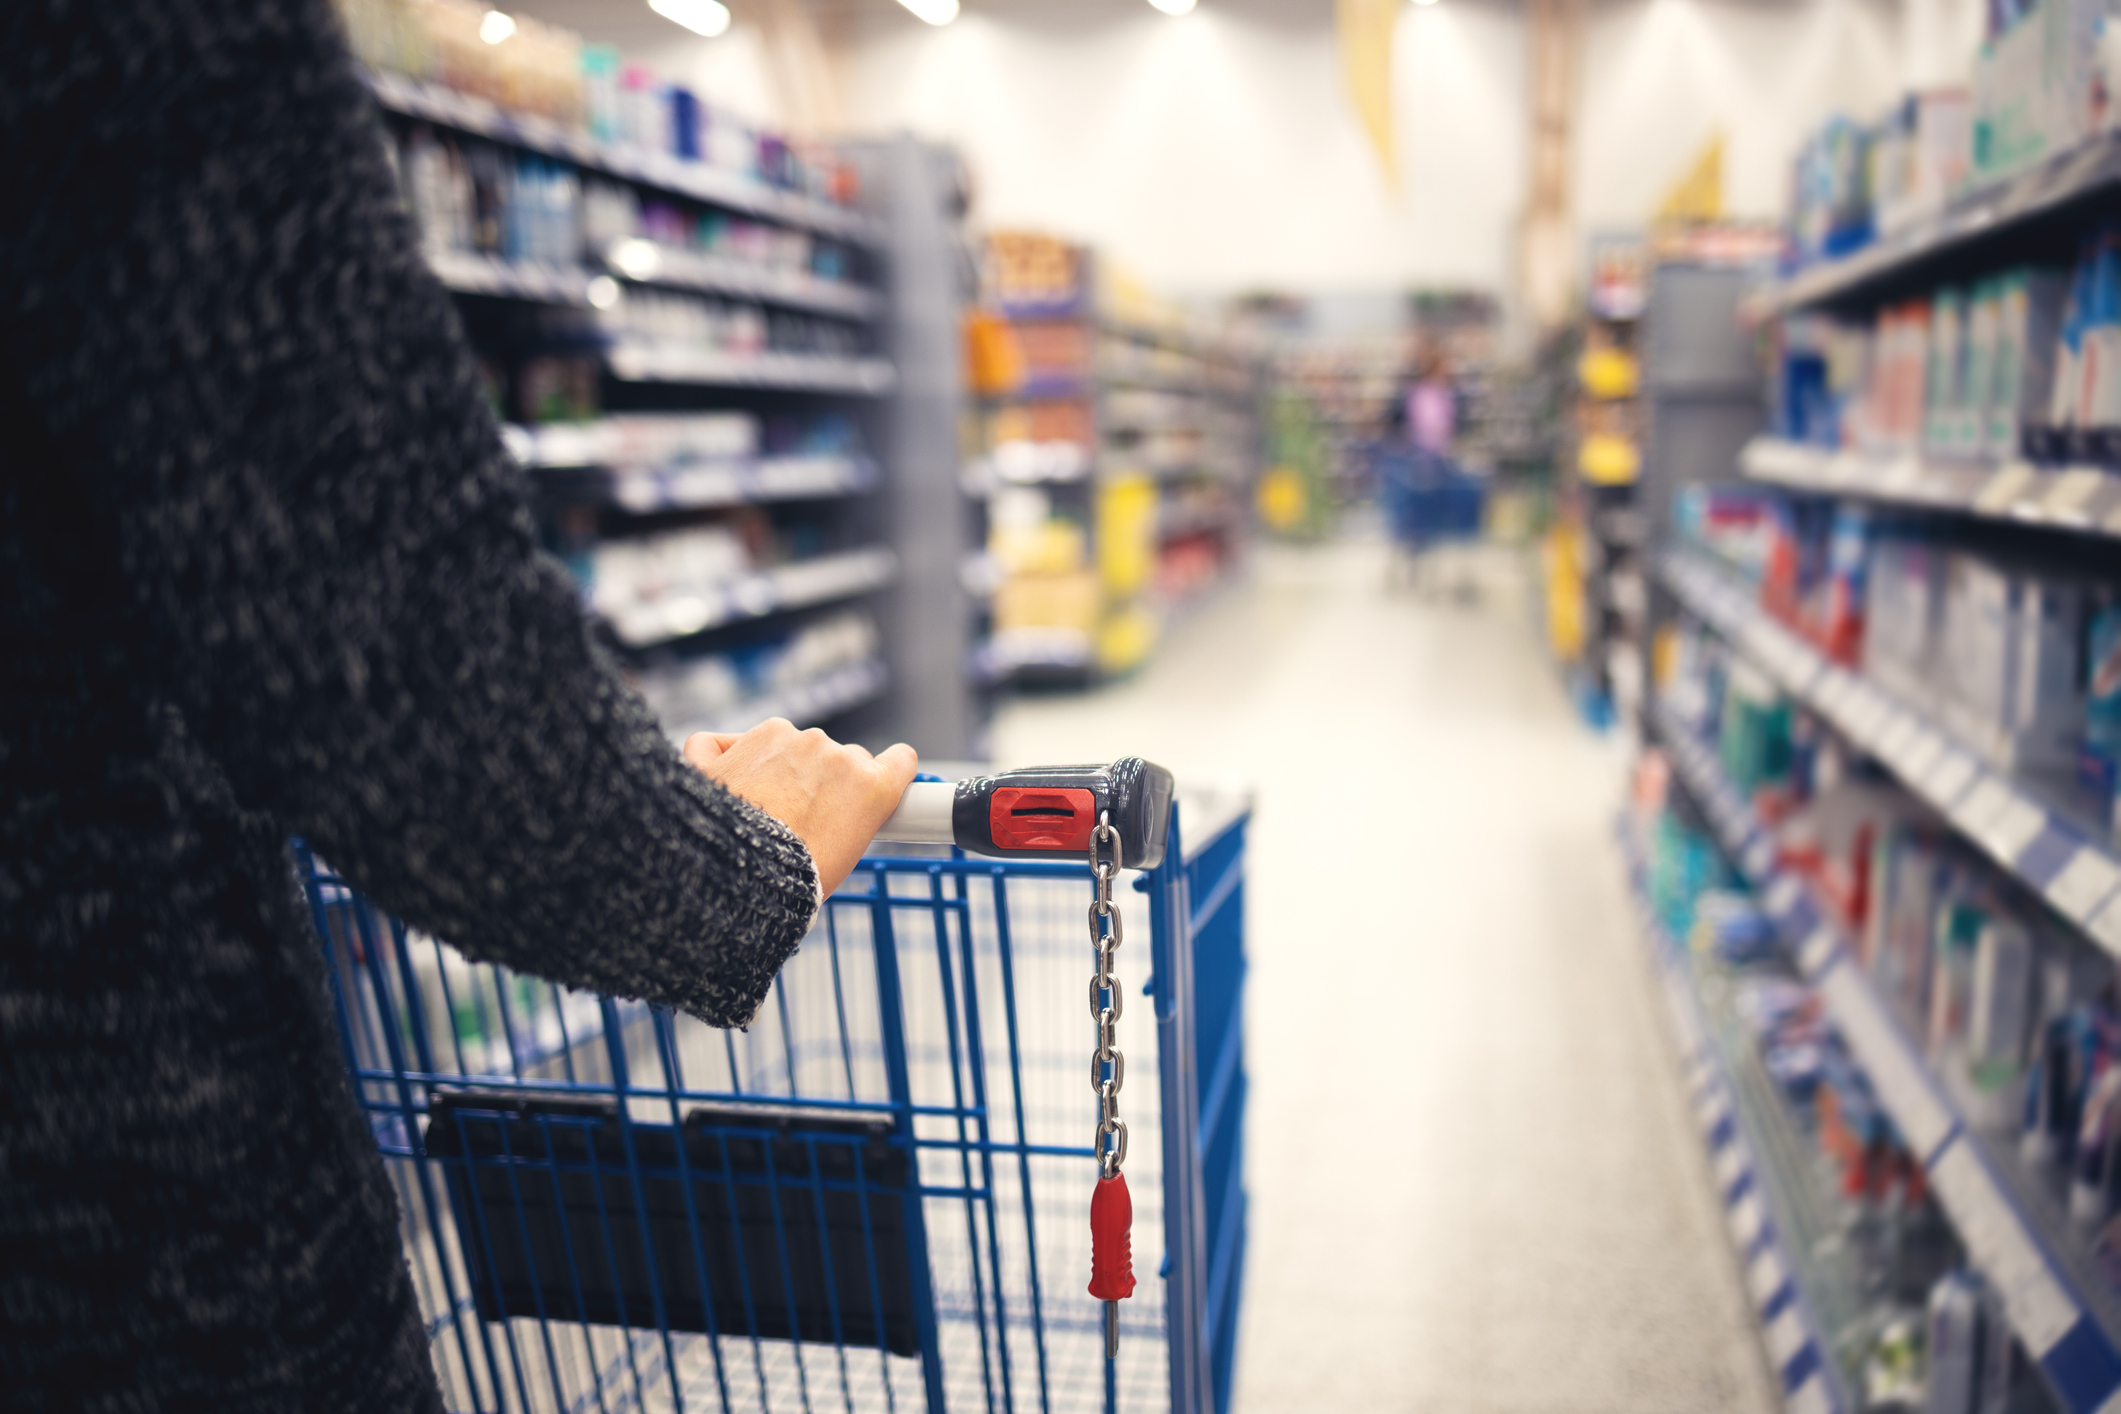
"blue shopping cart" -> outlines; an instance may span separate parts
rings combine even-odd
[[[451,1411],[798,1410],[1176,1411],[1217,1414],[1228,1410],[1244,1259],[1243,870],[1247,813],[1226,805],[1200,845],[1182,850],[1177,804],[1139,792],[1126,801],[1166,845],[1121,908],[1149,925],[1133,977],[1154,1007],[1122,1035],[1138,1081],[1126,1094],[1139,1284],[1120,1310],[1121,1353],[1108,1362],[1100,1304],[1086,1294],[1098,1100],[1084,1085],[1085,861],[1026,846],[992,859],[938,843],[869,856],[831,899],[747,1032],[722,1031],[657,1007],[565,989],[481,963],[377,910],[298,843],[296,856],[327,958],[345,1057],[400,1201],[404,1246]],[[898,837],[1000,847],[1001,828],[1050,830],[1060,789],[1009,794],[990,834],[968,841],[964,783],[909,791]]]
[[[1482,532],[1487,490],[1486,479],[1465,471],[1454,459],[1400,443],[1380,442],[1369,444],[1368,456],[1394,552],[1389,575],[1395,579],[1403,575],[1420,588],[1424,564],[1435,560],[1442,546],[1477,540]],[[1461,575],[1457,588],[1463,598],[1474,586],[1470,577]]]

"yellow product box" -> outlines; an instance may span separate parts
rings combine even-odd
[[[1102,594],[1096,573],[1086,570],[1063,574],[1016,575],[1002,583],[993,600],[993,620],[997,631],[1028,628],[1064,628],[1090,632],[1097,626],[1102,608]]]
[[[1067,574],[1083,569],[1088,561],[1083,529],[1074,522],[1062,519],[1049,519],[1032,526],[995,526],[990,533],[989,550],[1005,571],[1013,575],[1046,575]]]
[[[1097,635],[1096,650],[1099,670],[1106,673],[1124,672],[1144,662],[1156,644],[1159,628],[1157,618],[1144,606],[1136,602],[1119,609],[1104,622]]]
[[[1143,476],[1117,476],[1101,486],[1096,507],[1098,556],[1105,584],[1115,598],[1126,598],[1146,587],[1155,564],[1158,490],[1156,484]]]

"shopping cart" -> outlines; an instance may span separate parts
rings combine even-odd
[[[1431,588],[1440,574],[1441,547],[1478,540],[1482,530],[1487,488],[1485,479],[1467,472],[1454,460],[1401,443],[1377,442],[1369,444],[1368,455],[1394,551],[1388,566],[1388,583],[1404,580],[1418,588]],[[1478,588],[1469,564],[1461,564],[1453,586],[1460,598],[1472,597]],[[1424,566],[1438,566],[1435,572],[1425,577]]]
[[[1086,862],[1054,857],[978,857],[937,843],[870,855],[831,899],[747,1032],[723,1031],[645,1004],[578,992],[478,963],[370,905],[298,842],[296,854],[327,959],[344,1053],[401,1205],[404,1244],[447,1406],[454,1411],[886,1410],[1228,1410],[1244,1255],[1243,874],[1246,812],[1228,807],[1203,845],[1181,849],[1179,810],[1166,796],[1132,805],[1127,864],[1152,807],[1168,834],[1162,857],[1118,900],[1137,941],[1117,956],[1153,1013],[1127,1012],[1121,1039],[1137,1080],[1125,1090],[1138,1288],[1120,1309],[1120,1357],[1108,1362],[1100,1304],[1087,1294],[1097,1098],[1085,1084]],[[895,819],[900,839],[966,840],[963,785],[914,787]],[[1074,768],[1071,781],[1114,780],[1115,769]]]

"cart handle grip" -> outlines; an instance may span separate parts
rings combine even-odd
[[[971,853],[1006,858],[1087,859],[1092,829],[1106,816],[1120,835],[1120,864],[1129,869],[1155,868],[1164,855],[1173,782],[1170,771],[1137,757],[1127,757],[1109,764],[1027,768],[950,783],[914,782],[876,835],[877,842],[908,844],[953,844]]]

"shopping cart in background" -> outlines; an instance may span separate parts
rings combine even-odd
[[[1228,1409],[1244,1258],[1243,873],[1247,813],[1233,805],[1189,853],[1167,790],[1128,801],[1126,863],[1139,861],[1153,808],[1167,847],[1119,904],[1138,941],[1117,956],[1153,1013],[1128,1012],[1120,1038],[1137,1080],[1125,1092],[1137,1288],[1120,1309],[1121,1353],[1108,1363],[1100,1304],[1087,1294],[1098,1097],[1085,1084],[1086,864],[1062,858],[980,857],[935,843],[870,855],[831,899],[746,1032],[723,1031],[646,1004],[575,992],[481,963],[375,909],[298,842],[296,856],[326,955],[345,1057],[401,1205],[403,1242],[450,1411],[799,1410],[1175,1411],[1221,1414]],[[901,839],[966,841],[965,786],[915,786],[895,819]],[[1046,816],[1050,790],[1015,815]]]
[[[1404,442],[1370,442],[1367,453],[1393,550],[1387,569],[1387,586],[1402,582],[1427,593],[1446,588],[1462,600],[1477,597],[1478,583],[1471,560],[1461,558],[1454,568],[1444,562],[1444,547],[1478,541],[1482,532],[1487,490],[1486,479],[1465,471],[1454,459],[1418,449]]]

